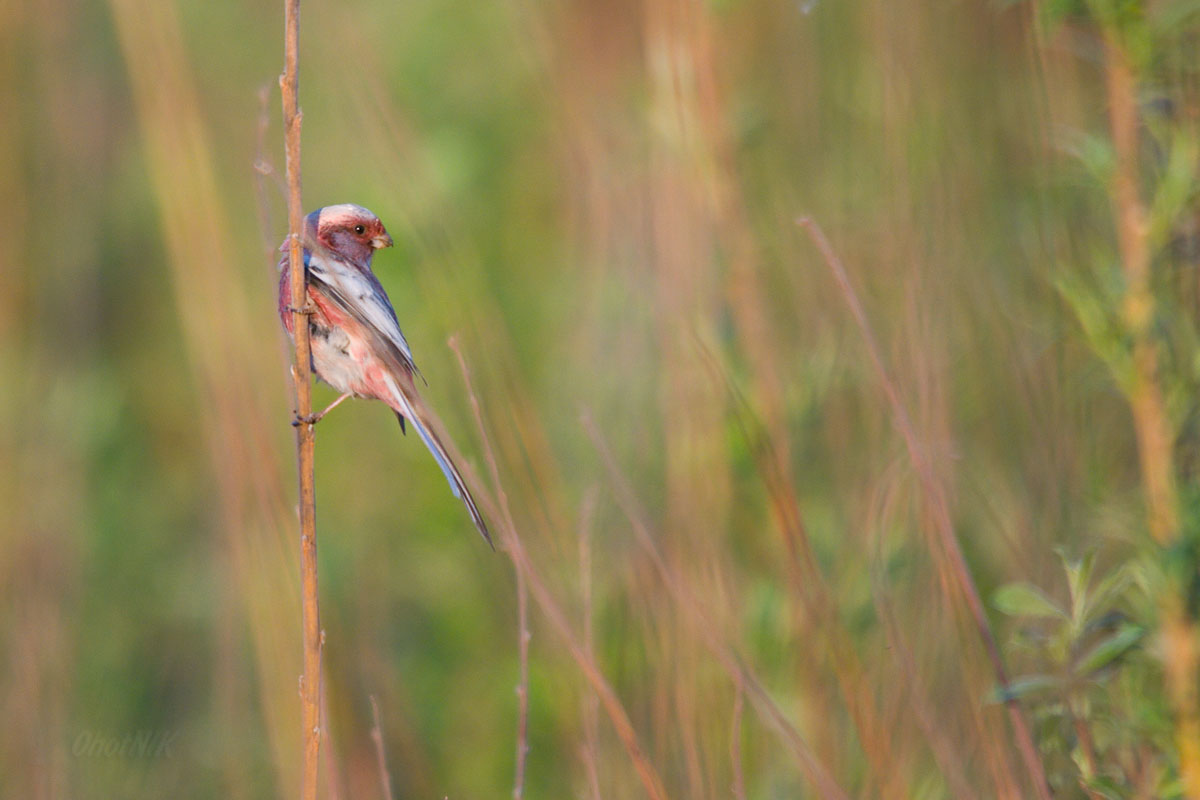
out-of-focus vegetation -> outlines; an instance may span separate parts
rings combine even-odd
[[[437,407],[484,485],[492,482],[464,382],[446,338],[458,333],[532,580],[527,797],[727,797],[1036,797],[1039,769],[1056,798],[1200,797],[1197,606],[1200,529],[1200,273],[1198,8],[1192,0],[909,4],[862,0],[566,0],[494,2],[305,2],[301,46],[305,207],[352,201],[377,211],[399,244],[376,259]],[[0,588],[0,797],[296,797],[299,772],[299,615],[288,355],[274,312],[274,250],[285,233],[277,78],[282,62],[281,6],[141,0],[0,2]],[[383,797],[370,698],[377,699],[385,762],[395,798],[492,798],[512,793],[519,667],[514,562],[484,548],[426,451],[377,403],[341,407],[317,428],[317,487],[327,714],[322,796]],[[796,218],[817,219],[850,273],[919,447],[909,449],[843,292]],[[1001,686],[937,526],[941,495],[1012,681]],[[1038,768],[1023,757],[1006,700],[1029,722]],[[603,704],[580,664],[594,663],[614,694]],[[624,713],[643,762],[612,723]]]

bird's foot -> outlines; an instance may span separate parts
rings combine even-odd
[[[317,306],[310,301],[299,307],[289,305],[285,307],[289,312],[298,313],[306,315],[310,315],[315,314],[318,310]]]
[[[297,411],[294,411],[294,418],[292,422],[292,427],[298,427],[302,424],[314,425],[346,399],[351,396],[351,393],[345,393],[319,413],[313,413],[301,416]]]

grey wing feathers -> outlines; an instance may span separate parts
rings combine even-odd
[[[455,496],[463,501],[475,525],[489,546],[495,549],[486,524],[460,472],[435,431],[436,427],[414,389],[411,395],[398,383],[419,374],[386,295],[373,274],[359,272],[332,259],[306,258],[310,279],[321,282],[321,291],[346,313],[361,322],[364,332],[371,337],[372,351],[390,366],[387,382],[397,404],[402,428],[407,418],[435,459],[445,476]],[[346,295],[348,291],[357,295],[358,303]]]
[[[386,293],[375,275],[368,270],[360,270],[331,256],[318,255],[305,251],[305,262],[309,279],[320,284],[322,292],[349,314],[364,324],[384,347],[376,352],[389,352],[412,373],[420,374]]]

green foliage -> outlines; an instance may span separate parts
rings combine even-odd
[[[1023,669],[1006,688],[995,691],[994,702],[1017,701],[1032,711],[1053,784],[1066,798],[1081,792],[1097,793],[1106,798],[1141,797],[1147,786],[1154,786],[1154,796],[1179,796],[1178,787],[1171,788],[1171,718],[1160,693],[1144,694],[1145,687],[1161,684],[1161,668],[1154,653],[1147,649],[1153,624],[1153,596],[1163,579],[1146,561],[1135,558],[1109,567],[1094,578],[1097,560],[1093,552],[1078,560],[1061,554],[1066,600],[1059,604],[1034,585],[1018,582],[999,587],[992,597],[994,607],[1012,619],[1016,627],[1008,649]]]
[[[1003,713],[977,713],[993,677],[930,535],[929,510],[843,295],[792,220],[810,214],[829,234],[865,307],[978,585],[997,611],[1013,682],[990,698],[1027,708],[1059,797],[1177,797],[1183,792],[1159,650],[1162,601],[1178,589],[1194,618],[1200,601],[1200,279],[1197,0],[1049,0],[1037,3],[702,2],[523,3],[455,0],[304,2],[302,45],[305,204],[358,201],[378,212],[399,244],[374,262],[429,384],[422,388],[476,472],[489,471],[446,337],[457,333],[472,367],[510,506],[536,566],[578,637],[591,618],[590,649],[672,797],[723,797],[732,783],[733,678],[709,647],[714,636],[761,679],[765,695],[746,696],[738,738],[748,800],[813,795],[803,760],[756,703],[767,697],[849,795],[948,798],[1002,794],[997,772],[1030,789]],[[266,96],[267,127],[258,143],[258,86],[274,87],[280,66],[278,6],[176,0],[40,5],[22,0],[0,6],[0,256],[0,710],[0,795],[16,797],[289,797],[298,657],[289,400],[272,283],[283,223],[277,95]],[[344,797],[382,797],[369,698],[377,699],[395,797],[494,797],[511,792],[516,730],[517,630],[511,565],[483,548],[426,452],[380,406],[350,401],[317,428],[318,514],[331,760]],[[1139,388],[1112,199],[1118,160],[1109,132],[1105,47],[1126,49],[1137,80],[1139,190],[1152,260],[1150,334],[1173,440],[1182,532],[1169,548],[1151,542],[1129,402]],[[569,649],[532,605],[529,798],[591,797],[587,758],[594,759],[603,798],[642,797],[636,770]],[[578,413],[597,419],[662,551],[711,624],[699,631],[648,561]],[[73,752],[77,740],[145,731],[174,734],[173,758],[144,759]],[[121,10],[137,24],[179,26],[140,53],[172,54],[170,71],[137,74],[114,22]],[[164,114],[146,123],[136,86],[180,81]],[[179,276],[180,240],[201,250],[202,272]],[[579,530],[590,530],[590,604],[584,602]],[[155,143],[192,119],[179,152],[160,154]]]

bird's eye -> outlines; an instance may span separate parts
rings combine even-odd
[[[359,235],[362,235],[365,231],[365,227],[360,224],[354,227],[354,232]]]

